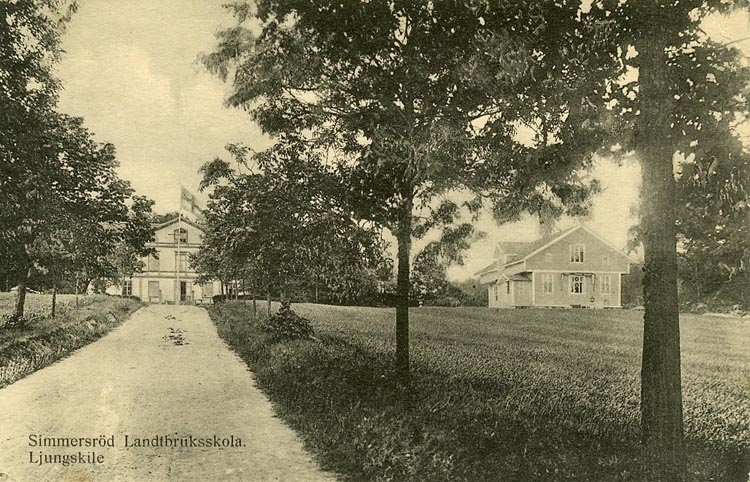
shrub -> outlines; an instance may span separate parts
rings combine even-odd
[[[282,301],[279,311],[262,324],[262,328],[266,331],[272,334],[273,338],[277,340],[306,339],[311,338],[314,333],[312,326],[309,320],[300,316],[292,310],[289,301]]]
[[[31,312],[33,313],[27,313],[23,316],[20,317],[15,314],[3,314],[0,318],[0,328],[20,328],[28,324],[31,324],[41,320],[45,317],[40,314]]]

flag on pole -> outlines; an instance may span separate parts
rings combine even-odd
[[[181,185],[180,210],[181,212],[183,210],[188,212],[199,219],[202,219],[203,213],[196,200],[195,196],[182,186]]]

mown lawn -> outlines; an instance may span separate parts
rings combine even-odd
[[[553,480],[628,481],[655,480],[638,442],[641,311],[529,310],[496,311],[485,308],[419,308],[411,310],[413,381],[410,389],[400,388],[393,380],[394,312],[389,309],[297,305],[293,308],[313,321],[320,342],[308,341],[271,344],[249,319],[245,306],[228,304],[210,309],[221,333],[251,365],[260,385],[276,403],[279,414],[297,429],[324,466],[352,480]],[[750,370],[750,321],[739,319],[686,315],[682,317],[683,376],[689,480],[747,481],[750,449]]]

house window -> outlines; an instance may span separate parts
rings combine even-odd
[[[570,261],[573,263],[584,263],[584,245],[580,244],[575,245],[570,245]]]
[[[609,275],[602,275],[600,279],[600,289],[601,293],[608,294],[610,294],[612,289],[611,282],[611,276]]]
[[[542,277],[543,291],[545,294],[549,294],[553,293],[554,285],[553,279],[553,275],[551,274],[543,274]]]
[[[173,234],[175,241],[175,243],[187,244],[188,240],[187,230],[183,228],[178,228],[180,229],[175,229]]]
[[[182,272],[187,271],[188,267],[187,258],[187,253],[183,252],[179,252],[179,261],[178,270]]]
[[[122,287],[122,296],[126,296],[128,297],[132,296],[132,281],[130,280],[125,280]]]
[[[545,253],[545,263],[550,264],[552,263],[552,259],[553,257],[551,253],[547,253],[546,255]]]
[[[209,282],[207,283],[203,283],[201,287],[202,297],[207,298],[209,298],[213,296],[213,283]]]
[[[608,255],[602,255],[602,265],[607,266],[609,266],[610,262],[610,260]]]
[[[580,275],[570,275],[570,294],[584,294],[584,276]]]
[[[510,281],[506,281],[506,294],[510,294]]]
[[[149,298],[160,298],[160,294],[159,283],[158,281],[149,281],[148,284],[148,288]]]
[[[147,260],[147,270],[150,271],[159,271],[160,269],[158,254],[158,251],[157,253],[149,256]]]
[[[494,287],[494,297],[495,301],[498,301],[499,297],[499,288],[498,284],[495,284]]]

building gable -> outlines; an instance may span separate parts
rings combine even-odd
[[[198,245],[202,243],[203,229],[197,224],[185,218],[181,220],[175,218],[164,223],[155,226],[155,243],[160,244],[172,244],[176,243],[176,236],[177,230],[181,228],[185,232],[187,239],[187,245]]]
[[[542,271],[549,270],[553,271],[588,272],[614,272],[625,273],[629,272],[630,258],[584,226],[578,226],[556,238],[528,255],[525,260],[527,271]]]

